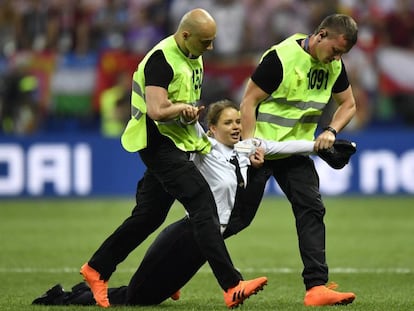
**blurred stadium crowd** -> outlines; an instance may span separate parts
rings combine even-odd
[[[207,103],[224,97],[239,101],[246,81],[264,50],[295,32],[312,32],[326,15],[337,12],[352,15],[359,24],[359,42],[344,59],[359,108],[357,116],[347,130],[358,131],[377,126],[394,127],[413,127],[414,121],[414,0],[120,0],[0,0],[0,135],[26,135],[36,133],[75,131],[99,131],[106,136],[119,136],[129,116],[129,107],[131,76],[142,56],[159,40],[174,32],[180,19],[185,12],[196,7],[206,8],[217,21],[218,31],[214,51],[205,54],[205,75],[202,102]]]

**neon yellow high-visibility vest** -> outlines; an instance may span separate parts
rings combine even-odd
[[[323,110],[330,99],[333,86],[341,71],[342,65],[340,60],[325,64],[318,61],[302,49],[296,40],[307,37],[301,34],[296,34],[274,46],[264,53],[263,57],[275,49],[283,66],[283,78],[281,83],[277,89],[265,100],[259,104],[255,133],[255,137],[277,141],[298,140],[313,140],[315,131]],[[286,157],[286,155],[274,155],[265,158],[268,159],[276,159]]]
[[[196,59],[191,59],[185,56],[179,49],[173,36],[169,36],[156,45],[144,58],[140,63],[133,76],[131,107],[131,112],[132,116],[121,138],[122,145],[127,151],[132,152],[139,151],[147,146],[146,120],[145,87],[145,78],[144,71],[145,65],[151,55],[158,50],[162,50],[167,62],[169,63],[173,70],[173,78],[168,87],[168,91],[169,99],[174,103],[179,102],[194,105],[200,98],[203,73],[203,64],[201,56]],[[184,151],[198,151],[204,153],[209,152],[211,147],[207,137],[205,136],[200,137],[194,125],[184,125],[180,123],[179,118],[165,122],[155,122],[161,134],[170,138],[178,148]]]

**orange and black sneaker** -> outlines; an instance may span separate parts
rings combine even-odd
[[[108,282],[101,279],[100,274],[86,263],[81,267],[80,273],[88,284],[92,292],[97,305],[106,308],[110,306],[110,305],[107,293],[108,293]]]
[[[241,304],[243,304],[244,300],[248,298],[252,295],[263,289],[263,288],[267,283],[267,277],[260,277],[255,279],[245,281],[241,280],[236,286],[227,290],[224,294],[224,299],[227,306],[230,309],[234,308]]]
[[[349,292],[338,292],[334,290],[339,286],[335,283],[331,283],[326,286],[325,285],[315,286],[306,291],[304,299],[304,306],[315,306],[338,305],[346,305],[352,303],[356,297],[355,293]]]
[[[171,299],[175,301],[180,299],[180,296],[181,294],[180,290],[178,290],[170,296]]]

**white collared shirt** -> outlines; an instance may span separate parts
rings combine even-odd
[[[198,153],[194,154],[192,159],[208,183],[215,199],[219,218],[221,224],[225,226],[228,222],[234,205],[237,187],[237,178],[234,165],[229,162],[232,157],[236,154],[244,181],[244,185],[246,185],[247,179],[247,168],[251,164],[246,154],[237,154],[234,149],[222,144],[213,138],[209,137],[212,147],[210,152],[204,155]]]
[[[216,139],[209,137],[212,146],[210,152],[204,155],[199,153],[192,154],[191,158],[202,174],[208,183],[215,199],[220,223],[222,226],[222,233],[228,222],[234,205],[237,187],[237,179],[235,166],[229,162],[233,156],[237,156],[241,172],[244,182],[244,188],[247,184],[247,170],[250,163],[249,157],[254,151],[257,146],[261,146],[265,150],[265,154],[274,154],[279,153],[283,154],[300,153],[309,154],[313,151],[314,141],[294,141],[278,142],[255,139],[250,139],[236,145],[242,145],[241,149],[236,147],[232,148],[220,143]],[[199,135],[206,135],[200,124],[198,122],[196,129]],[[237,148],[241,152],[236,152]]]

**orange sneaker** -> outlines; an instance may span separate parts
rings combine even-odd
[[[181,293],[179,289],[178,291],[177,291],[170,296],[171,299],[175,301],[180,299],[180,298]]]
[[[86,263],[81,267],[80,273],[88,284],[92,292],[97,305],[106,308],[110,306],[109,300],[107,295],[108,289],[108,282],[100,279],[100,274]]]
[[[263,289],[263,288],[267,283],[267,277],[260,277],[255,279],[245,281],[241,280],[236,286],[227,290],[224,294],[224,299],[227,307],[231,309],[236,307],[241,304],[243,304],[244,300],[248,298],[252,295]]]
[[[356,297],[355,293],[349,292],[338,292],[334,290],[339,286],[335,283],[331,283],[325,287],[325,285],[315,286],[308,290],[307,290],[304,298],[304,302],[305,306],[315,306],[336,305],[346,305],[352,303]]]

